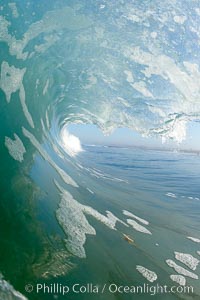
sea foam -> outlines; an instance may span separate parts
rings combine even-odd
[[[15,290],[13,286],[10,283],[3,279],[3,277],[1,273],[0,276],[0,299],[5,300],[29,300],[19,292]]]
[[[19,90],[22,84],[23,78],[26,71],[26,68],[20,69],[13,66],[9,66],[9,64],[5,61],[3,61],[1,65],[1,77],[0,86],[1,88],[4,92],[5,93],[7,102],[9,103],[11,98],[12,93],[14,93]]]
[[[167,196],[173,198],[177,198],[177,196],[173,193],[169,192],[165,194]]]
[[[182,253],[178,252],[175,252],[175,258],[184,264],[192,270],[196,270],[197,265],[198,267],[199,261],[199,260],[191,255],[191,254]]]
[[[117,221],[121,223],[126,226],[126,224],[110,212],[108,210],[106,213],[106,217],[91,207],[81,204],[76,200],[73,197],[69,192],[64,189],[55,181],[56,186],[60,190],[61,194],[61,201],[57,210],[56,215],[59,223],[62,227],[67,235],[66,244],[67,249],[73,254],[81,258],[85,258],[86,256],[84,245],[86,241],[86,234],[95,235],[96,233],[95,229],[91,226],[87,220],[85,215],[89,215],[93,217],[111,229],[116,230],[115,226]]]
[[[149,222],[133,214],[126,210],[123,210],[123,214],[125,215],[133,218],[146,225],[149,225]]]
[[[17,40],[15,36],[10,34],[9,31],[10,22],[8,22],[4,16],[0,16],[1,29],[0,27],[0,41],[7,42],[9,49],[10,55],[16,55],[17,59],[21,59],[25,60],[35,53],[33,51],[30,53],[24,51],[29,42],[35,39],[42,34],[46,34],[44,41],[40,44],[34,46],[34,50],[37,52],[44,52],[59,39],[56,33],[63,29],[70,30],[76,30],[89,27],[91,23],[91,21],[83,15],[78,14],[77,11],[67,6],[57,10],[47,12],[42,19],[31,24],[28,29],[24,34],[21,40]]]
[[[200,239],[192,237],[186,237],[189,239],[193,241],[193,242],[200,243]]]
[[[142,266],[138,265],[137,264],[136,269],[137,269],[139,273],[141,273],[143,277],[145,277],[148,281],[153,282],[156,280],[157,280],[157,274],[154,272]]]
[[[171,280],[177,283],[182,286],[185,286],[186,284],[186,280],[184,276],[180,275],[170,275]]]
[[[26,71],[26,68],[20,69],[13,66],[9,66],[9,64],[5,61],[3,61],[1,67],[1,76],[0,87],[4,92],[5,93],[7,102],[9,103],[11,98],[11,95],[16,92],[19,91],[19,96],[23,111],[26,118],[32,128],[34,128],[34,124],[31,116],[28,110],[25,100],[25,90],[23,84],[23,78]]]
[[[29,124],[33,129],[34,127],[34,125],[32,117],[28,110],[25,100],[26,96],[25,95],[25,90],[23,85],[21,85],[19,92],[20,101],[22,106],[22,109],[27,120]]]
[[[149,235],[153,234],[147,229],[146,228],[135,221],[131,219],[127,219],[127,223],[132,226],[135,230],[146,234],[151,234]]]
[[[6,99],[9,104],[11,96],[11,95],[20,89],[24,75],[26,71],[26,68],[22,69],[16,68],[13,66],[9,66],[9,64],[5,61],[3,61],[1,65],[1,77],[0,86],[1,88],[4,92],[6,96]]]
[[[195,274],[176,264],[173,260],[169,259],[167,259],[166,262],[167,263],[169,267],[173,268],[175,271],[181,275],[183,275],[187,277],[193,278],[194,279],[198,279],[198,275]]]
[[[92,208],[88,206],[83,206],[82,204],[83,212],[85,213],[92,216],[99,221],[104,224],[111,229],[114,229],[115,231],[115,226],[117,221],[121,223],[125,226],[128,227],[128,225],[118,218],[113,214],[109,211],[106,211],[106,216],[103,215],[99,213],[99,212]]]
[[[10,3],[8,3],[8,5],[11,10],[12,14],[14,18],[18,18],[19,16],[18,10],[16,4],[17,3],[12,2]]]
[[[73,254],[81,258],[85,258],[86,256],[84,245],[86,241],[86,234],[95,235],[96,233],[95,229],[90,225],[85,216],[82,209],[80,204],[73,198],[71,194],[63,189],[59,185],[59,189],[63,192],[61,192],[61,202],[59,203],[59,207],[56,212],[56,215],[59,223],[62,227],[67,235],[66,244],[67,249]]]
[[[17,134],[14,134],[14,136],[15,140],[10,139],[9,137],[5,137],[5,145],[7,148],[10,155],[16,160],[20,162],[24,161],[23,160],[23,157],[26,151],[25,147],[24,147],[23,143],[19,137],[18,138]]]

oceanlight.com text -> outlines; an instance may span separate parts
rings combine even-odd
[[[78,294],[101,294],[105,293],[116,294],[136,294],[134,295],[148,294],[152,296],[160,294],[194,294],[194,288],[191,286],[172,286],[162,285],[164,286],[158,284],[154,285],[146,284],[135,286],[137,285],[119,285],[114,283],[104,284],[99,285],[99,284],[88,283],[84,285],[77,283],[71,285],[66,285],[58,283],[49,284],[43,283],[37,283],[35,286],[31,284],[27,284],[25,287],[26,292],[30,293],[34,292],[38,294],[50,294],[57,295]]]

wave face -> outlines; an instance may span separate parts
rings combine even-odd
[[[157,1],[141,3],[137,1],[120,1],[116,3],[95,3],[91,1],[69,2],[67,7],[63,1],[49,1],[46,7],[37,2],[27,4],[23,1],[11,7],[6,3],[2,6],[0,39],[2,47],[1,80],[2,98],[10,104],[5,109],[13,105],[17,107],[23,120],[23,125],[29,128],[36,128],[40,131],[39,138],[45,130],[49,134],[50,127],[55,129],[54,135],[50,138],[59,138],[60,129],[67,123],[92,123],[98,125],[105,133],[109,133],[118,127],[128,127],[145,135],[156,134],[181,141],[184,137],[187,122],[191,120],[198,120],[200,111],[199,96],[200,92],[199,49],[199,32],[198,28],[200,19],[198,3],[187,4],[182,1]]]
[[[1,228],[6,227],[6,232],[2,232],[3,246],[4,250],[0,259],[1,270],[6,279],[12,278],[12,284],[20,287],[25,273],[26,278],[56,276],[66,273],[74,265],[68,260],[71,254],[63,250],[62,238],[49,237],[44,233],[46,229],[41,229],[40,218],[36,220],[35,212],[41,198],[48,199],[47,193],[53,195],[57,202],[51,206],[54,225],[50,225],[51,230],[57,226],[56,217],[62,224],[62,204],[73,199],[79,215],[84,221],[85,226],[80,233],[81,246],[74,243],[72,227],[70,230],[71,238],[69,250],[78,251],[85,257],[85,251],[82,247],[86,233],[94,235],[96,231],[88,222],[84,214],[92,216],[114,230],[116,221],[124,223],[109,211],[101,214],[85,203],[80,204],[75,200],[77,191],[84,182],[83,178],[89,174],[95,178],[102,178],[120,182],[124,179],[113,178],[96,170],[80,164],[76,155],[82,151],[80,141],[65,130],[69,123],[95,124],[106,134],[110,134],[115,128],[126,127],[147,136],[160,136],[164,139],[169,138],[180,142],[185,138],[187,122],[200,120],[200,35],[199,31],[200,13],[198,1],[120,1],[66,1],[62,0],[32,1],[19,0],[11,3],[2,0],[0,10],[0,47],[1,63],[0,68],[1,154],[1,206],[2,218],[0,222]],[[6,254],[7,250],[13,248],[20,256],[19,261],[13,261],[16,273],[5,263],[9,260]],[[52,181],[65,186],[72,196],[63,192],[62,187],[58,189]],[[54,216],[60,198],[64,199]],[[77,226],[80,220],[76,214]],[[21,233],[16,238],[16,230]],[[42,212],[46,213],[44,204]],[[87,190],[92,193],[91,186]],[[7,239],[11,241],[8,247]],[[48,190],[47,185],[53,187]]]

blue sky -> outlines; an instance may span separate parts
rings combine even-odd
[[[109,136],[104,136],[102,132],[94,125],[90,125],[72,124],[68,126],[68,131],[78,137],[83,144],[93,144],[114,145],[112,144],[121,145],[131,145],[151,147],[173,147],[183,149],[187,149],[200,150],[200,124],[198,123],[192,122],[188,124],[187,137],[185,141],[181,144],[177,146],[177,143],[168,141],[163,145],[160,138],[144,138],[138,133],[126,128],[121,128],[116,130]]]

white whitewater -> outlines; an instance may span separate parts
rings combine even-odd
[[[175,257],[176,259],[184,264],[192,270],[196,270],[197,267],[200,261],[196,258],[194,257],[190,254],[183,253],[177,252],[175,252]]]
[[[139,273],[141,273],[143,277],[147,279],[149,282],[153,282],[157,280],[157,278],[158,278],[156,273],[142,266],[138,265],[137,264],[136,269],[137,269]]]
[[[55,183],[61,194],[61,199],[58,210],[57,208],[56,215],[59,223],[62,227],[67,235],[66,244],[67,249],[73,254],[81,258],[85,258],[86,254],[84,246],[86,241],[86,235],[95,235],[96,233],[95,229],[89,223],[85,215],[90,215],[103,224],[112,230],[116,230],[115,226],[117,221],[126,226],[128,225],[122,221],[109,211],[106,212],[106,216],[103,215],[96,210],[89,206],[83,205],[73,198],[73,197],[69,192],[64,189],[55,181]]]
[[[180,275],[170,275],[171,280],[177,283],[182,286],[185,286],[186,284],[186,280],[184,276]]]
[[[198,279],[198,275],[195,274],[176,264],[173,260],[169,259],[167,259],[166,262],[167,263],[169,267],[173,268],[175,271],[181,275],[192,278],[193,279]]]
[[[16,139],[12,140],[11,138],[7,137],[5,137],[5,145],[7,148],[10,155],[16,160],[20,162],[22,162],[24,158],[23,159],[25,152],[26,154],[26,150],[24,146],[22,141],[21,140],[16,133],[15,135],[14,133],[14,138]]]

